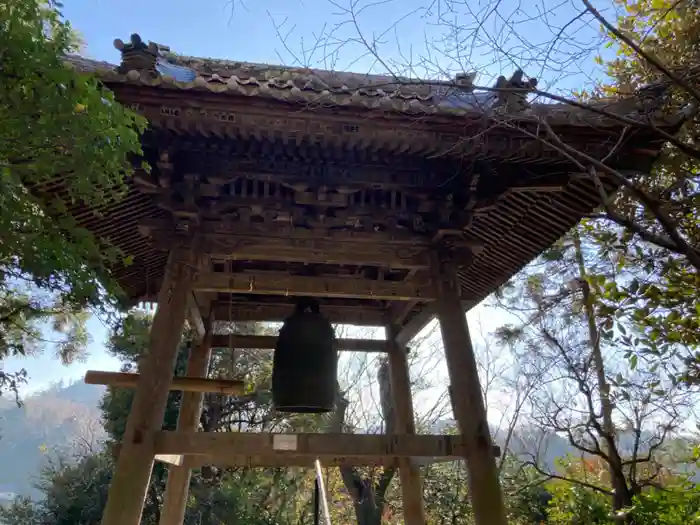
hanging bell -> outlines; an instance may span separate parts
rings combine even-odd
[[[337,348],[334,330],[329,321],[320,313],[318,301],[307,298],[297,300],[295,311],[284,321],[276,343],[273,359],[272,388],[273,403],[276,409],[281,412],[308,413],[322,413],[334,410],[337,378]]]

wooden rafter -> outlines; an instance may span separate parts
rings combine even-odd
[[[271,349],[275,347],[277,338],[275,336],[253,335],[242,335],[235,334],[231,335],[214,335],[212,341],[213,348],[235,348],[258,349]],[[386,341],[382,340],[344,338],[340,338],[337,342],[338,349],[344,351],[375,352],[387,352]]]
[[[419,284],[412,282],[385,281],[354,278],[293,276],[284,274],[260,272],[251,272],[230,274],[224,273],[208,272],[198,274],[193,284],[194,290],[213,292],[292,296],[305,296],[407,301],[414,300],[431,301],[435,298],[430,283]]]

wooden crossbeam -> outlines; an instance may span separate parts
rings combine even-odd
[[[315,458],[309,455],[299,455],[285,453],[272,455],[257,455],[233,454],[220,457],[203,454],[180,455],[176,454],[156,454],[155,460],[162,463],[179,466],[186,463],[189,468],[196,468],[206,465],[222,467],[275,468],[284,467],[302,467],[313,468]],[[393,455],[376,456],[344,455],[342,456],[327,456],[323,458],[323,466],[330,467],[353,466],[357,467],[364,466],[375,467],[379,466],[399,468],[402,457]],[[455,461],[463,458],[440,456],[436,457],[410,457],[411,462],[418,466]],[[112,446],[111,452],[114,458],[118,457],[122,445],[117,443]],[[494,445],[494,457],[500,456],[500,448]]]
[[[193,459],[200,465],[202,464],[200,461],[200,456],[189,456],[174,454],[156,454],[155,459],[156,461],[176,466],[182,466],[185,460],[188,459],[188,467],[191,464]],[[110,445],[109,449],[113,458],[116,459],[118,458],[122,448],[122,443],[114,443]]]
[[[430,283],[419,284],[408,282],[385,281],[337,277],[319,277],[297,276],[264,272],[226,273],[206,272],[198,275],[193,285],[195,289],[200,291],[274,295],[292,295],[383,300],[421,300],[426,301],[435,300]]]
[[[303,467],[310,468],[314,467],[315,458],[307,455],[299,455],[286,454],[272,456],[250,455],[232,455],[221,459],[204,455],[196,455],[180,456],[193,468],[209,465],[221,467],[275,468],[284,467]],[[381,466],[398,468],[402,457],[389,455],[381,457],[373,456],[361,456],[346,455],[342,456],[327,456],[322,459],[323,467],[331,467],[352,466],[359,467],[363,466],[376,467]],[[439,458],[412,458],[415,465],[425,465],[440,462],[454,461],[462,458],[437,457]]]
[[[387,268],[427,268],[429,264],[428,252],[430,245],[427,237],[398,232],[391,233],[379,232],[359,232],[336,229],[307,230],[287,225],[224,224],[205,222],[197,226],[197,237],[202,251],[214,258],[237,260],[279,261],[308,263],[381,266]],[[155,248],[165,250],[182,241],[182,236],[175,233],[172,222],[160,219],[149,219],[139,224],[140,232],[151,239]]]
[[[244,382],[239,380],[210,379],[191,377],[174,377],[170,386],[170,390],[190,392],[211,393],[216,393],[230,395],[237,395],[242,393],[244,389]],[[115,387],[136,388],[140,374],[132,373],[110,372],[104,372],[91,370],[86,372],[85,379],[85,384],[106,385]]]
[[[180,455],[164,455],[160,454],[155,456],[155,460],[162,463],[165,463],[176,466],[180,466],[183,465],[184,460],[186,456]]]
[[[270,349],[274,348],[277,340],[276,336],[254,335],[229,335],[219,334],[212,337],[212,346],[216,348],[235,348],[258,349]],[[361,339],[351,338],[342,338],[337,340],[338,349],[344,351],[379,352],[386,352],[386,341],[382,340]]]
[[[367,462],[372,458],[380,459],[387,456],[424,457],[464,458],[467,451],[465,441],[461,436],[451,435],[405,435],[333,434],[295,434],[195,432],[185,433],[162,431],[155,435],[155,454],[209,455],[213,462],[235,461],[235,457],[246,456],[274,457],[289,456],[315,458],[342,457],[351,456],[355,458],[363,457]]]
[[[282,322],[294,311],[294,306],[288,303],[237,302],[229,303],[223,301],[212,304],[212,312],[216,319],[221,321],[244,322]],[[362,326],[383,326],[385,322],[385,310],[371,307],[341,306],[327,306],[322,304],[321,309],[325,317],[333,324],[346,324]]]

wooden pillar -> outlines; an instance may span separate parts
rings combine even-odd
[[[166,487],[159,525],[182,525],[184,521],[191,474],[191,470],[187,456],[185,457],[181,466],[171,465],[168,469]],[[199,424],[204,394],[200,392],[183,392],[177,427],[177,431],[184,432],[190,432],[197,431]],[[187,368],[187,376],[201,378],[206,377],[210,361],[212,336],[211,331],[211,316],[207,321],[206,333],[204,339],[195,347],[191,348]]]
[[[465,312],[461,303],[460,290],[455,263],[447,253],[434,253],[431,268],[437,295],[435,309],[439,321],[449,375],[451,396],[454,415],[467,445],[466,461],[468,473],[468,484],[476,525],[506,525],[505,509],[492,447],[485,405],[480,384],[476,359],[469,333]]]
[[[103,516],[102,525],[139,525],[154,461],[154,432],[161,430],[178,348],[186,315],[186,308],[196,268],[195,256],[191,251],[178,249],[171,252],[158,298],[158,304],[150,333],[148,355],[142,360],[139,378]]]
[[[410,384],[408,360],[405,347],[398,345],[396,341],[396,332],[390,325],[386,329],[392,399],[394,404],[395,424],[395,434],[415,434],[415,424]],[[408,458],[400,458],[399,463],[399,472],[401,484],[404,514],[404,524],[409,525],[425,525],[426,521],[423,500],[423,491],[419,468]]]

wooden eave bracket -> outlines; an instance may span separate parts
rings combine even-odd
[[[406,346],[413,340],[424,327],[436,317],[435,307],[431,304],[426,304],[420,312],[413,317],[406,323],[401,326],[397,327],[395,339],[399,346]],[[465,313],[474,305],[472,301],[462,300],[462,306]]]

